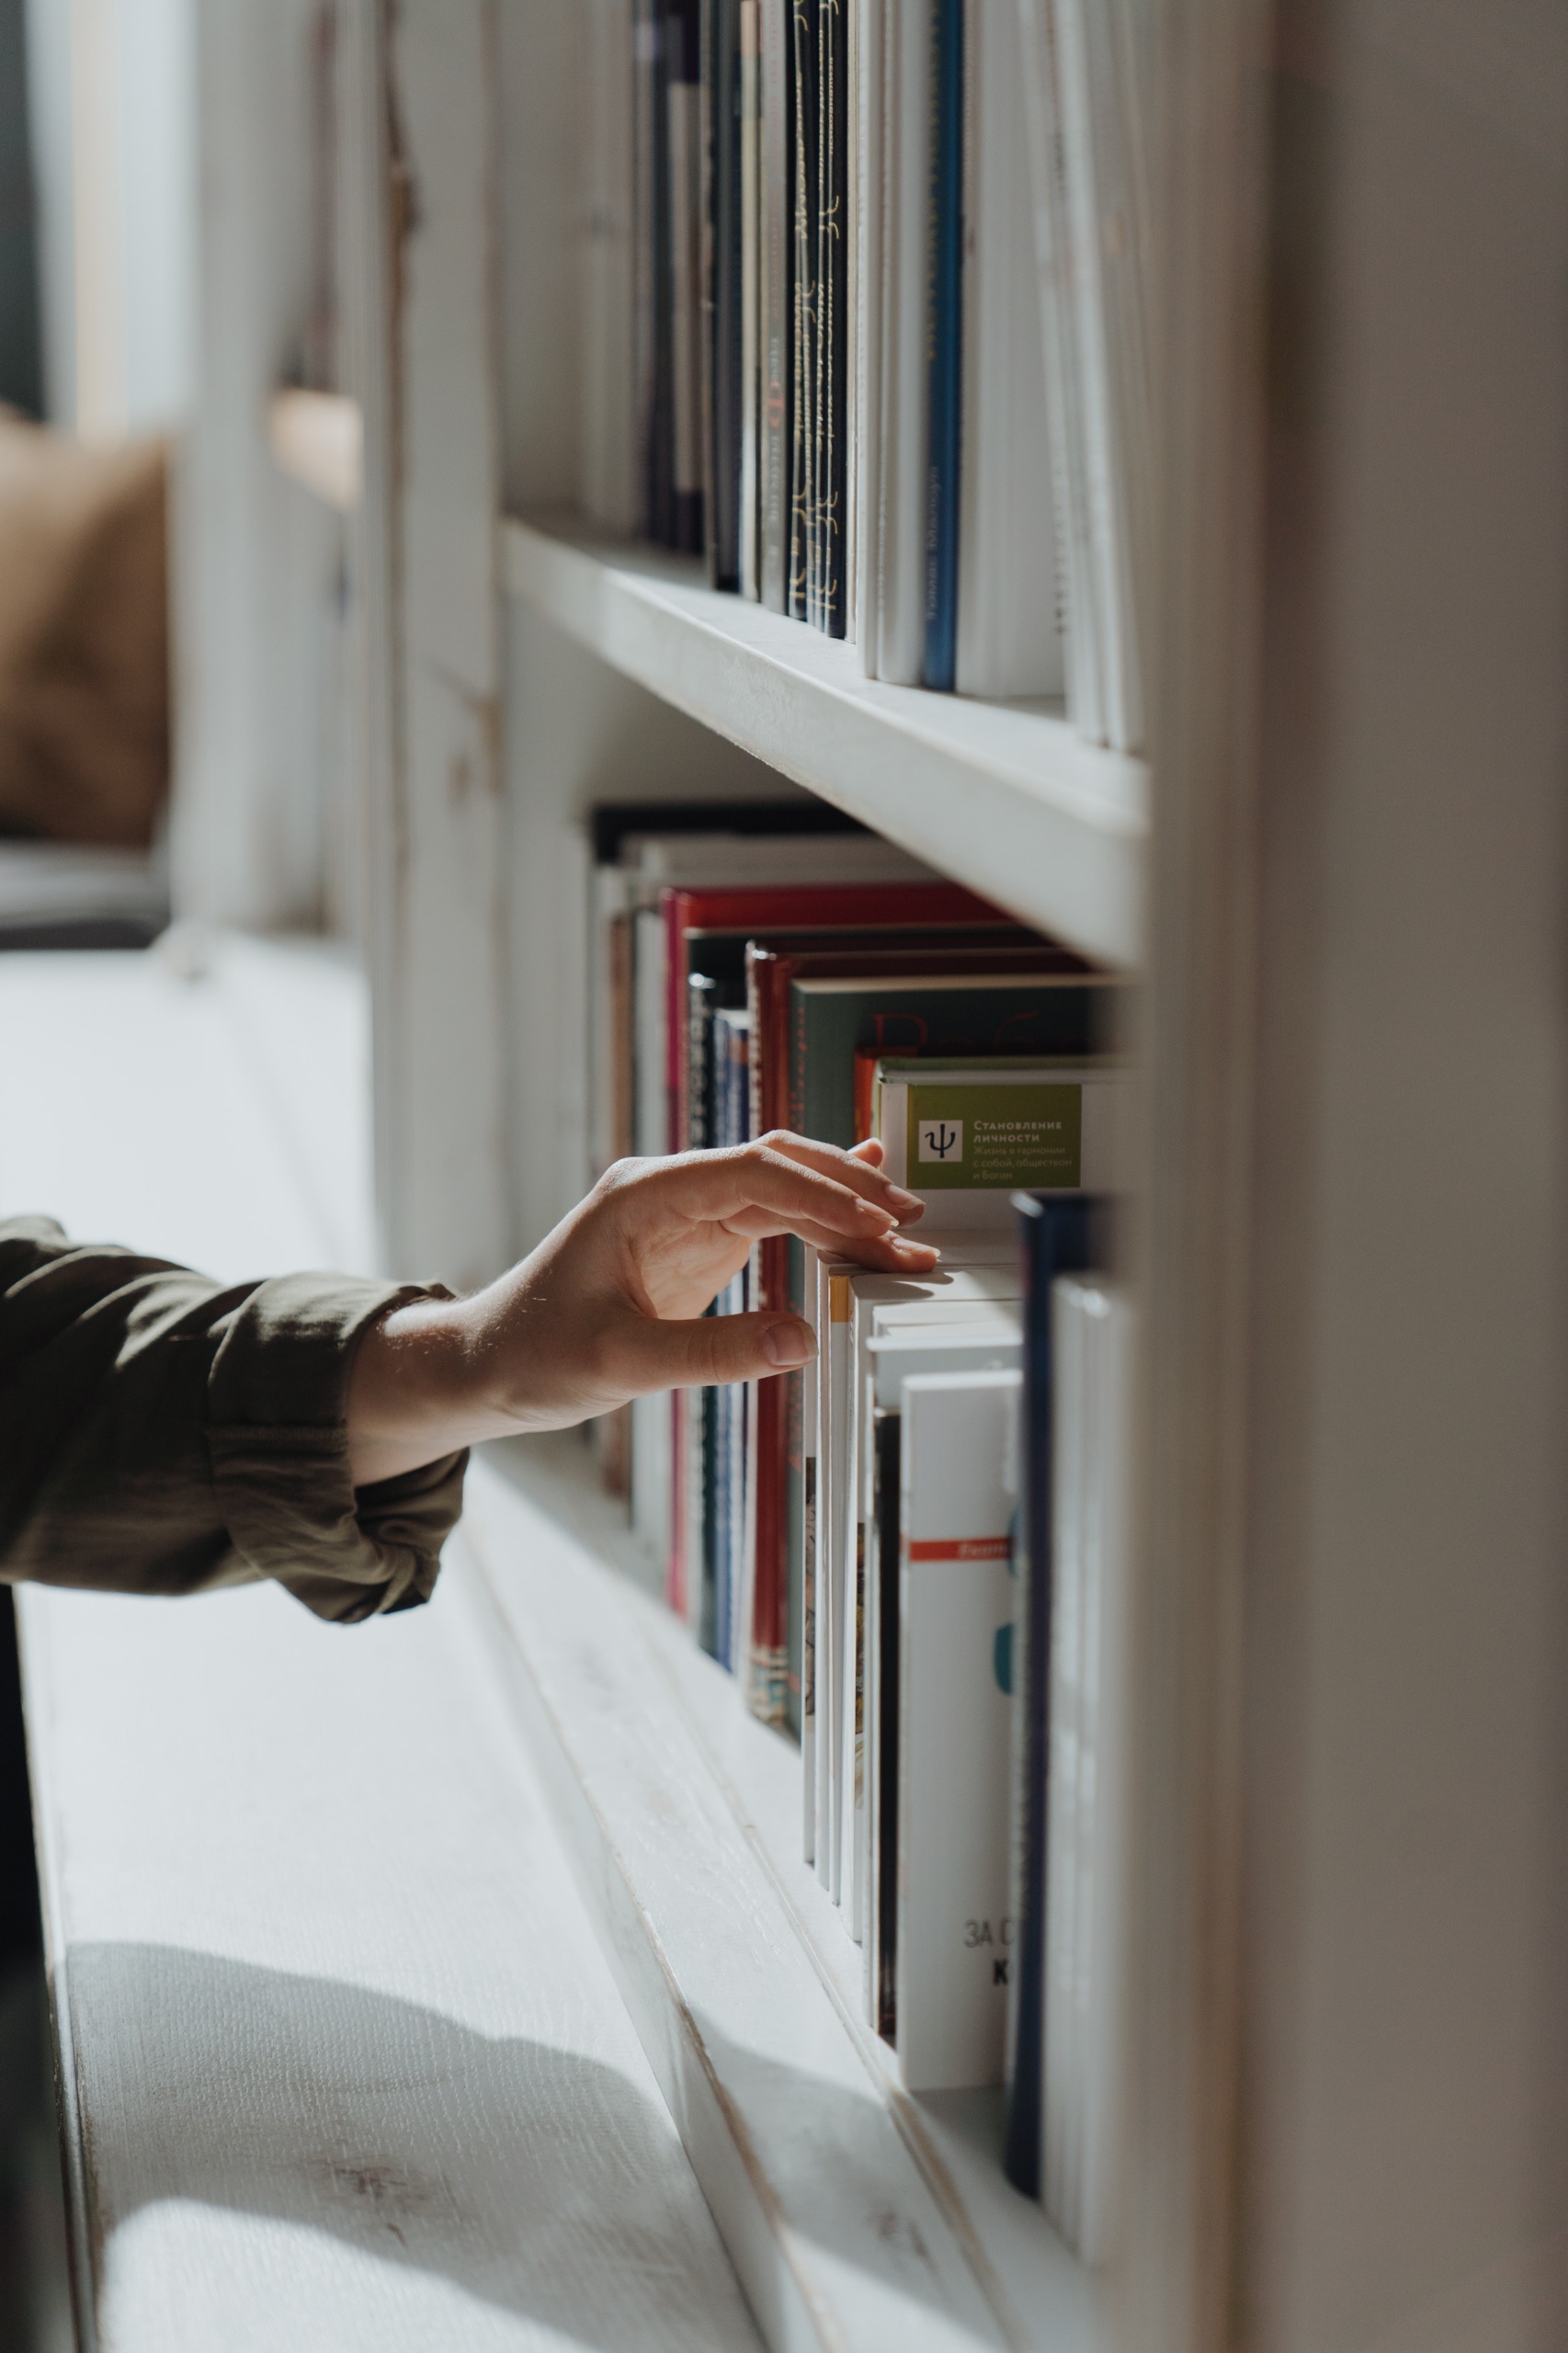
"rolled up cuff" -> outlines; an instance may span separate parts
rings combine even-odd
[[[349,1464],[347,1398],[354,1360],[364,1334],[388,1311],[403,1302],[451,1295],[437,1285],[395,1286],[331,1276],[290,1276],[260,1284],[235,1312],[212,1359],[208,1384],[207,1442],[215,1493],[233,1546],[252,1573],[281,1584],[318,1616],[347,1623],[427,1600],[437,1579],[441,1547],[460,1512],[466,1453],[449,1455],[411,1472],[355,1490]]]

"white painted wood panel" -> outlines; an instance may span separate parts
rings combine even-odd
[[[1141,956],[1143,847],[1148,820],[1148,776],[1139,761],[1085,744],[1061,716],[1037,706],[988,704],[866,680],[854,650],[742,599],[703,587],[699,566],[646,550],[604,545],[578,533],[569,517],[506,523],[506,578],[509,590],[619,669],[770,765],[1019,915],[1114,962],[1133,967]]]
[[[343,1635],[269,1587],[189,1604],[26,1591],[19,1604],[52,1985],[64,2059],[77,2290],[87,2353],[423,2353],[436,2344],[485,2353],[562,2347],[739,2353],[757,2341],[732,2270],[570,1877],[540,1795],[461,1606],[460,1563],[434,1608]]]
[[[697,1654],[673,1619],[600,1563],[621,1545],[610,1509],[574,1478],[572,1443],[509,1449],[475,1465],[467,1526],[494,1602],[496,1646],[516,1646],[516,1692],[624,1995],[770,2347],[927,2347],[984,2345],[1082,2353],[1109,2341],[1094,2282],[999,2173],[995,2101],[912,2102],[899,2091],[887,2051],[858,2021],[859,1961],[815,1877],[799,1860],[799,1753],[746,1714],[732,1679]]]
[[[353,0],[345,48],[351,385],[364,419],[364,506],[355,543],[362,640],[361,700],[369,870],[368,938],[374,1014],[378,1194],[383,1262],[399,1274],[437,1274],[462,1289],[488,1279],[507,1261],[512,1237],[506,1153],[500,641],[497,574],[500,462],[494,247],[495,21],[489,0],[424,0],[384,13],[377,0]]]
[[[86,2353],[396,2353],[453,2344],[485,2353],[570,2346],[744,2353],[757,2341],[727,2258],[565,1866],[540,1791],[462,1596],[472,1574],[458,1543],[435,1606],[345,1634],[267,1587],[191,1604],[23,1591],[28,1716],[62,2076]],[[50,1209],[82,1232],[123,1239],[238,1278],[360,1255],[369,1246],[362,986],[350,970],[317,949],[221,941],[194,978],[158,955],[0,957],[0,1212]]]

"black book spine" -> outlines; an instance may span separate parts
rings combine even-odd
[[[651,250],[652,274],[651,370],[646,460],[647,473],[646,505],[650,537],[662,545],[676,543],[674,463],[675,436],[675,360],[670,154],[669,150],[669,35],[666,0],[654,0],[646,27],[647,126],[649,147],[648,191],[652,209]]]
[[[1023,1415],[1025,1468],[1015,1564],[1017,1574],[1017,1615],[1011,1654],[1015,1733],[1012,1801],[1011,1952],[1006,2077],[1006,2103],[1003,2165],[1008,2178],[1024,2195],[1038,2199],[1041,2184],[1042,2075],[1045,1989],[1049,1722],[1052,1566],[1051,1540],[1053,1486],[1051,1328],[1051,1288],[1056,1275],[1085,1270],[1092,1264],[1093,1200],[1083,1195],[1016,1194],[1018,1214],[1024,1279]]]
[[[704,440],[703,424],[701,47],[701,0],[666,0],[665,52],[666,77],[666,140],[670,259],[669,282],[673,546],[698,554],[704,546],[703,497]]]
[[[846,632],[846,585],[845,573],[847,429],[846,418],[848,171],[848,19],[845,0],[820,0],[819,26],[820,154],[817,283],[820,326],[818,353],[815,571],[814,620],[830,635],[842,637]]]
[[[901,1418],[887,1412],[876,1423],[878,1510],[877,1641],[879,1647],[876,1726],[876,1882],[870,1897],[874,1905],[875,1964],[874,1993],[876,2030],[891,2043],[896,2043],[898,1760],[899,1744]]]
[[[760,241],[759,582],[762,603],[782,613],[789,606],[794,337],[792,199],[794,147],[792,0],[760,0]]]
[[[738,592],[741,586],[741,494],[744,394],[743,370],[743,239],[741,0],[707,0],[705,50],[710,166],[709,315],[710,329],[710,388],[711,510],[709,535],[711,577],[716,587]]]
[[[794,618],[811,620],[814,568],[816,361],[819,158],[818,69],[818,20],[821,0],[792,0],[794,142],[792,176],[793,262],[792,420],[790,561],[788,609]]]

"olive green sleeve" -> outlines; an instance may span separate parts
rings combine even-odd
[[[108,1245],[73,1244],[51,1220],[0,1221],[0,1579],[174,1596],[268,1576],[324,1617],[347,1621],[423,1602],[434,1587],[441,1546],[460,1513],[465,1455],[449,1455],[413,1473],[355,1490],[347,1462],[347,1395],[356,1347],[368,1327],[397,1300],[432,1295],[435,1287],[401,1287],[334,1275],[299,1275],[228,1289],[187,1269]]]

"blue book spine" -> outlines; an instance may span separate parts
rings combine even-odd
[[[1010,1909],[1013,1922],[1006,2078],[1005,2171],[1016,2188],[1033,2199],[1040,2195],[1047,1870],[1047,1783],[1052,1572],[1051,1537],[1053,1494],[1051,1336],[1051,1286],[1057,1275],[1085,1271],[1095,1263],[1096,1202],[1092,1197],[1023,1193],[1013,1196],[1018,1212],[1024,1291],[1023,1410],[1025,1465],[1015,1563],[1017,1586],[1010,1679],[1015,1710]]]
[[[955,682],[960,445],[964,0],[932,0],[927,219],[927,450],[924,554],[924,623],[923,683],[929,688],[951,692]]]

